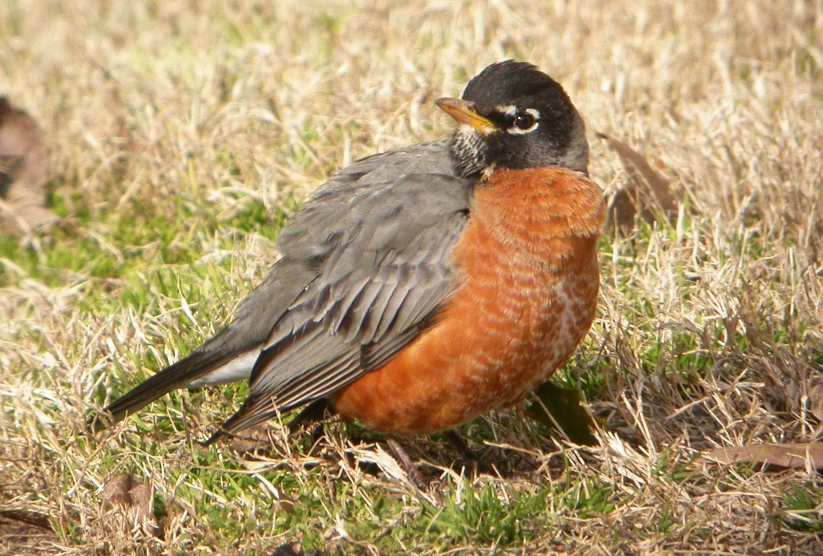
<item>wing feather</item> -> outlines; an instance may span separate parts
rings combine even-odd
[[[300,324],[284,334],[275,329],[271,335],[278,341],[268,343],[253,370],[250,383],[252,403],[241,410],[257,417],[308,403],[329,395],[383,364],[420,334],[428,325],[431,317],[456,289],[457,281],[450,254],[467,224],[470,186],[466,181],[448,175],[414,174],[398,177],[384,188],[363,192],[367,196],[352,204],[348,217],[362,219],[360,225],[345,225],[345,233],[326,233],[323,237],[334,237],[338,243],[334,251],[318,269],[318,279],[302,293],[290,310]],[[232,418],[223,426],[228,432],[248,425],[249,420]],[[399,223],[389,232],[377,230],[386,215]],[[253,400],[265,400],[267,409],[258,411]],[[358,364],[349,364],[353,356]]]
[[[327,396],[381,365],[420,334],[456,288],[457,278],[450,254],[467,224],[473,182],[455,176],[446,141],[425,144],[366,158],[345,169],[321,186],[279,235],[278,243],[282,256],[263,281],[239,306],[235,320],[186,358],[164,370],[108,407],[122,417],[174,388],[224,382],[229,368],[233,379],[249,376],[251,397],[213,438],[266,420],[278,411],[285,411]]]

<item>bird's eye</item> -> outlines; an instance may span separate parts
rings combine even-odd
[[[531,128],[534,124],[535,120],[534,116],[530,114],[522,114],[515,117],[514,125],[521,130],[527,130]]]
[[[529,133],[535,130],[539,123],[539,113],[537,110],[529,108],[514,115],[511,126],[508,130],[509,133],[514,134],[522,134]]]

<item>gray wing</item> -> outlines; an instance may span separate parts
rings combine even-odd
[[[301,259],[314,262],[318,275],[302,292],[272,332],[252,370],[249,399],[213,438],[266,421],[278,411],[286,411],[326,396],[382,365],[426,329],[439,307],[456,290],[456,280],[451,260],[452,251],[467,224],[472,183],[448,174],[416,173],[399,176],[390,174],[390,178],[336,199],[341,205],[333,208],[335,193],[320,192],[323,204],[307,206],[288,233],[298,234],[321,229],[324,241],[312,242],[311,251],[302,253]]]
[[[226,426],[233,431],[267,419],[276,409],[286,410],[320,398],[382,364],[421,332],[435,308],[455,289],[449,254],[466,224],[472,183],[454,176],[446,142],[436,142],[370,157],[351,165],[323,185],[282,231],[277,242],[283,255],[263,281],[239,306],[235,320],[187,357],[149,378],[106,408],[118,420],[173,389],[222,383],[251,377],[251,398]]]

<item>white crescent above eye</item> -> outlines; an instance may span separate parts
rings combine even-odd
[[[535,109],[529,108],[513,116],[514,118],[513,125],[507,129],[507,132],[511,134],[524,134],[533,132],[539,126],[540,112]]]

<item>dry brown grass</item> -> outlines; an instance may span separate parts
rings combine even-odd
[[[809,387],[823,365],[823,11],[821,1],[681,2],[605,0],[583,4],[518,0],[376,2],[122,2],[7,0],[0,7],[0,91],[40,121],[50,153],[53,205],[69,222],[52,237],[0,241],[0,509],[48,514],[58,534],[2,534],[0,553],[266,553],[295,538],[328,552],[373,554],[398,552],[610,554],[822,554],[823,482],[814,470],[773,471],[695,463],[699,451],[715,446],[816,440],[818,424],[808,409]],[[150,370],[176,359],[213,332],[276,256],[271,246],[277,228],[303,195],[336,170],[362,155],[448,135],[452,125],[431,103],[440,96],[459,94],[468,78],[489,63],[512,57],[536,63],[564,84],[590,127],[593,178],[612,191],[628,179],[618,159],[593,134],[595,129],[623,139],[657,161],[689,201],[678,223],[639,226],[631,237],[603,240],[601,310],[596,326],[566,374],[566,382],[579,380],[589,402],[615,426],[600,449],[557,448],[514,411],[490,416],[464,429],[503,475],[465,479],[445,468],[440,500],[419,498],[376,447],[352,441],[340,425],[327,426],[327,439],[309,456],[307,437],[276,442],[267,457],[248,462],[224,447],[204,451],[194,445],[240,398],[235,390],[178,396],[150,408],[103,439],[88,435],[84,416]],[[164,542],[137,525],[102,518],[100,495],[107,480],[125,470],[151,482],[168,517]],[[460,459],[438,439],[418,442],[417,454],[436,466]],[[509,515],[519,520],[518,530],[499,526]],[[380,474],[357,462],[377,461]],[[294,500],[292,512],[276,496]]]

